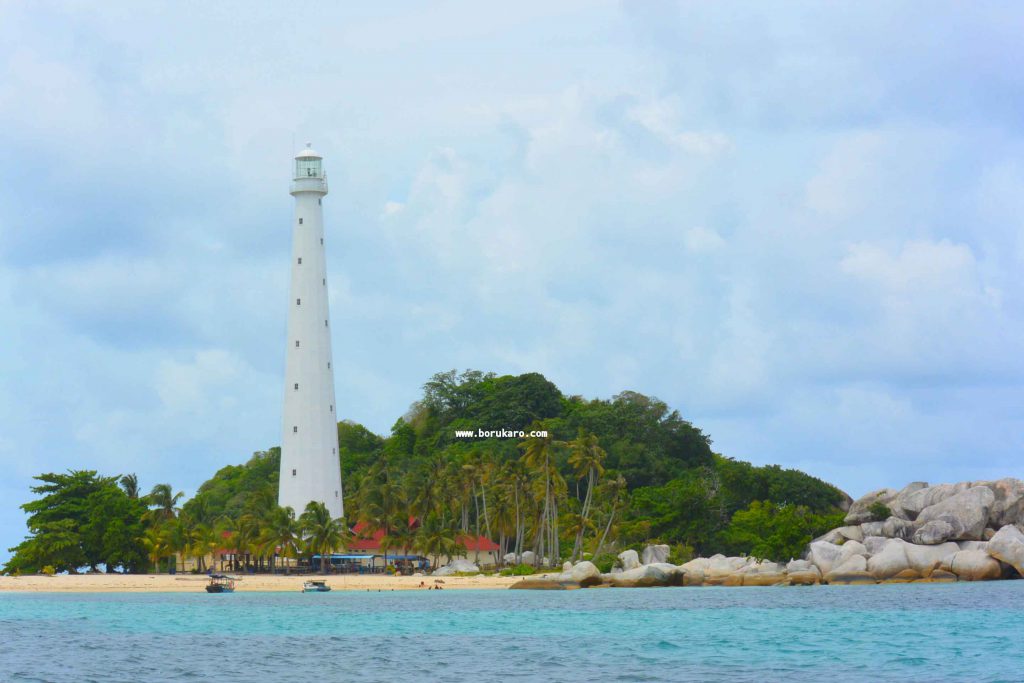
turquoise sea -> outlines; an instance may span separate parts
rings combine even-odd
[[[597,589],[564,592],[512,591],[443,591],[298,593],[6,594],[0,596],[0,680],[52,682],[281,681],[643,681],[1024,681],[1024,580],[991,583],[784,588],[709,588]]]

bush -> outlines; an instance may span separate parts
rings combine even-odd
[[[869,506],[868,510],[874,521],[884,521],[892,515],[890,508],[880,501],[876,501]]]
[[[614,554],[606,553],[592,559],[593,564],[597,567],[600,572],[605,573],[609,573],[619,558]]]
[[[51,565],[47,565],[41,568],[41,573],[48,576],[52,576],[56,574],[55,568]]]
[[[680,543],[671,546],[669,556],[667,561],[671,564],[679,565],[688,562],[694,558],[694,548],[686,544]]]

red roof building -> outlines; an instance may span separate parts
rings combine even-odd
[[[371,554],[382,554],[379,543],[385,534],[383,530],[377,530],[370,533],[366,522],[358,522],[353,529],[353,538],[347,545],[348,552],[357,552]],[[482,536],[473,536],[463,533],[456,538],[466,549],[466,553],[497,553],[500,549],[496,543]],[[409,524],[414,529],[419,527],[418,520],[410,519]]]

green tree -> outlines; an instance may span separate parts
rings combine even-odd
[[[260,542],[267,551],[274,553],[285,559],[286,574],[290,573],[290,566],[286,560],[296,558],[302,538],[302,528],[295,516],[294,510],[290,507],[277,506],[267,514],[265,523],[261,530]]]
[[[605,451],[600,447],[597,437],[592,434],[588,434],[580,427],[577,438],[568,443],[570,451],[569,463],[573,468],[577,479],[587,478],[587,489],[577,527],[573,549],[570,560],[574,562],[581,556],[585,531],[592,526],[590,522],[590,517],[594,488],[598,481],[600,475],[604,473],[603,462],[606,456]]]
[[[306,507],[300,518],[300,523],[304,533],[307,547],[311,554],[320,554],[321,559],[320,563],[322,573],[328,573],[331,554],[346,543],[349,534],[347,528],[340,519],[333,519],[325,504],[321,502],[310,502]]]
[[[52,566],[58,571],[75,572],[86,566],[94,570],[102,563],[108,571],[118,568],[128,571],[137,571],[145,563],[145,551],[138,539],[142,533],[141,519],[143,504],[131,499],[118,484],[118,477],[102,477],[92,470],[72,470],[64,474],[48,473],[34,477],[41,483],[30,489],[38,498],[21,506],[28,515],[29,537],[10,551],[14,554],[4,568],[4,572],[36,572],[45,566]]]
[[[727,548],[730,552],[748,554],[757,558],[783,561],[800,556],[814,536],[842,523],[840,511],[830,515],[815,515],[807,507],[788,504],[776,504],[769,501],[753,501],[746,509],[736,512],[724,535]]]

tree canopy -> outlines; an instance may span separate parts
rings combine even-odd
[[[22,506],[29,514],[30,537],[15,549],[6,571],[37,571],[47,564],[59,571],[102,565],[132,571],[155,565],[172,554],[196,556],[223,543],[223,535],[258,558],[291,557],[315,547],[326,549],[345,537],[356,522],[383,533],[388,545],[439,556],[460,547],[468,535],[487,537],[507,553],[533,549],[553,563],[656,541],[675,545],[678,554],[728,552],[786,559],[832,522],[846,495],[833,486],[797,470],[755,465],[713,453],[711,438],[660,399],[629,390],[604,400],[565,395],[540,373],[513,375],[451,370],[434,375],[424,385],[422,395],[383,437],[352,421],[338,422],[339,454],[345,489],[346,524],[336,539],[330,522],[276,506],[280,448],[255,453],[245,464],[223,466],[182,506],[171,485],[159,484],[143,497],[135,476],[102,477],[92,470],[40,475],[32,492],[40,497]],[[458,430],[546,430],[547,437],[459,438]]]

